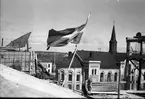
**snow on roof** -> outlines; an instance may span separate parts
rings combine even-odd
[[[51,96],[65,98],[84,98],[84,97],[73,92],[72,90],[68,89],[65,88],[54,84],[49,82],[50,81],[39,79],[34,77],[24,73],[25,72],[21,72],[11,68],[4,65],[0,64],[0,76],[4,77],[7,80],[21,85],[34,89],[39,91],[50,95]],[[24,91],[26,91],[25,89]]]

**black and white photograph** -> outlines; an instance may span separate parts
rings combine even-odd
[[[0,97],[3,98],[52,98],[60,98],[89,99],[145,99],[145,0],[0,0]]]

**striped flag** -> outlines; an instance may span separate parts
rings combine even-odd
[[[86,27],[88,20],[90,16],[90,14],[89,14],[86,21],[83,25],[73,28],[68,28],[63,30],[57,31],[53,29],[49,30],[47,41],[47,50],[51,47],[58,47],[65,46],[70,42],[76,44],[78,44],[80,41],[83,33],[82,30]]]

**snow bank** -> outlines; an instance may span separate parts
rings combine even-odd
[[[0,64],[0,75],[6,79],[10,81],[14,82],[18,84],[23,85],[27,87],[35,89],[42,92],[47,93],[55,97],[74,98],[84,98],[84,97],[75,93],[71,90],[64,88],[60,86],[54,85],[56,84],[48,83],[50,82],[45,80],[39,79],[34,77],[24,73],[25,72],[21,72],[11,68],[4,65]]]
[[[51,95],[40,91],[36,90],[32,88],[27,87],[16,83],[8,80],[3,77],[0,75],[0,97],[47,97],[51,98],[55,97]]]

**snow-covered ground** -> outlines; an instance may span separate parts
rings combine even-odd
[[[95,95],[90,95],[90,97],[98,99],[100,98],[103,99],[101,98],[109,99],[107,98],[112,99],[117,99],[118,97],[118,93],[116,92],[96,92],[99,94]],[[131,91],[125,90],[121,90],[120,93],[120,99],[143,99],[145,98],[132,94],[131,93],[131,92],[138,92],[136,91]],[[141,93],[143,93],[143,91],[138,91]],[[130,93],[129,93],[129,92],[130,92]]]
[[[0,97],[53,97],[70,98],[84,98],[84,97],[80,95],[75,93],[71,90],[57,85],[49,82],[50,81],[46,80],[39,79],[24,73],[11,68],[1,64],[0,65]]]

